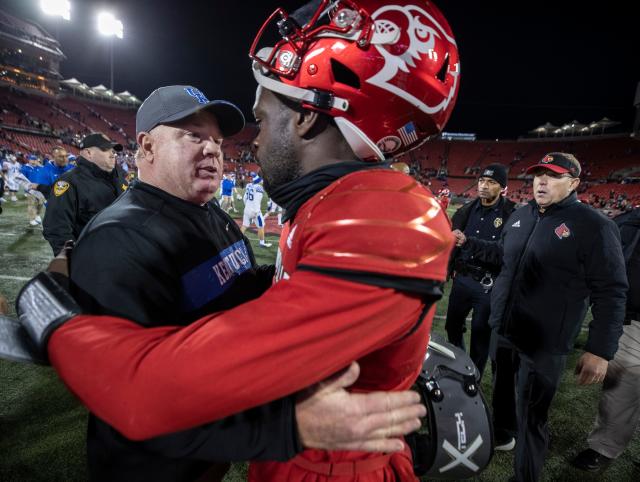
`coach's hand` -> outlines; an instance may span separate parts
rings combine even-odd
[[[8,314],[9,309],[7,301],[5,297],[1,294],[0,295],[0,315],[4,315]]]
[[[347,392],[345,388],[353,384],[359,376],[359,365],[354,361],[346,371],[305,390],[299,397],[296,406],[296,418],[301,441],[304,447],[331,450],[346,450],[392,452],[402,451],[405,443],[398,437],[416,430],[421,426],[420,417],[426,416],[426,409],[417,393],[412,391],[396,392],[378,392],[366,394],[355,394]]]
[[[49,264],[46,271],[53,273],[57,273],[67,277],[69,276],[69,259],[75,243],[71,240],[65,242],[63,249],[61,250]]]
[[[598,356],[588,352],[585,352],[578,361],[576,366],[575,373],[578,377],[577,382],[581,385],[585,385],[602,382],[605,378],[608,366],[608,361]]]

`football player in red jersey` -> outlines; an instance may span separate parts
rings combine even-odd
[[[459,88],[459,64],[457,46],[445,18],[431,2],[412,0],[322,0],[291,16],[279,8],[268,20],[252,46],[253,72],[259,85],[253,110],[261,129],[254,141],[268,194],[285,209],[286,225],[281,237],[274,286],[258,299],[221,313],[211,314],[186,327],[162,327],[147,329],[118,317],[73,316],[51,335],[48,347],[50,361],[66,383],[93,412],[130,438],[141,439],[202,424],[300,390],[358,361],[362,374],[351,389],[355,392],[409,389],[422,367],[436,302],[440,298],[453,240],[448,219],[430,191],[405,174],[387,168],[385,157],[408,152],[442,129],[450,116]],[[415,481],[410,451],[391,454],[347,451],[305,450],[288,462],[254,463],[250,469],[250,481],[310,480]],[[258,49],[263,31],[275,21],[282,39],[272,48]],[[78,367],[92,366],[90,373]]]
[[[451,193],[449,189],[445,187],[446,188],[442,188],[438,191],[437,198],[444,211],[446,212],[450,202]]]

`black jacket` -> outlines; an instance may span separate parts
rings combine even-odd
[[[541,214],[535,201],[515,211],[507,221],[500,241],[495,243],[469,238],[464,248],[494,264],[503,260],[503,266],[492,290],[490,324],[526,353],[542,351],[554,354],[567,354],[572,348],[591,300],[593,317],[585,350],[610,361],[616,351],[624,317],[627,283],[619,233],[615,224],[593,208],[579,202],[574,192],[562,201],[553,205]]]
[[[71,259],[71,281],[74,295],[87,312],[122,316],[148,327],[163,325],[187,325],[207,313],[224,310],[258,297],[271,285],[274,267],[258,267],[248,241],[242,235],[236,223],[213,202],[201,207],[181,200],[143,182],[134,182],[128,191],[90,221],[78,240]],[[131,442],[94,416],[90,417],[88,437],[89,468],[93,480],[119,480],[189,481],[197,479],[214,461],[253,460],[285,460],[299,451],[293,412],[294,400],[290,397],[236,415],[206,426],[141,442]]]
[[[640,320],[640,207],[618,216],[614,220],[620,229],[621,239],[626,266],[629,285],[629,289],[627,295],[627,307],[626,320]]]
[[[85,226],[93,216],[111,204],[128,186],[126,181],[119,169],[115,169],[110,172],[105,171],[81,156],[77,160],[77,167],[61,175],[51,188],[51,194],[48,198],[47,207],[43,224],[43,233],[56,255],[61,250],[66,240],[76,240]]]
[[[456,269],[456,264],[463,263],[467,265],[476,266],[480,267],[484,270],[489,271],[493,274],[499,273],[501,264],[490,263],[469,259],[461,248],[455,247],[449,260],[448,273],[448,277],[451,277]],[[452,217],[451,222],[453,231],[457,229],[463,232],[466,228],[471,214],[481,202],[480,197],[464,205],[457,210]],[[516,204],[507,198],[501,196],[496,207],[502,222],[496,229],[496,233],[500,234],[504,226],[504,224],[511,214],[516,208]]]

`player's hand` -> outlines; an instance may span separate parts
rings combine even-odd
[[[462,232],[458,229],[451,231],[455,238],[455,242],[457,247],[461,247],[466,241],[466,237],[463,232]]]
[[[396,392],[379,392],[364,394],[355,394],[347,392],[345,388],[353,384],[359,376],[359,365],[354,361],[347,370],[313,386],[301,393],[296,404],[296,418],[301,441],[304,447],[331,450],[346,450],[390,452],[396,452],[404,450],[404,442],[398,437],[418,429],[421,425],[420,418],[426,415],[426,409],[417,393],[412,391]]]
[[[575,373],[577,376],[577,383],[580,385],[585,385],[602,382],[605,378],[608,366],[608,361],[598,356],[588,352],[585,352],[578,361],[576,366]]]

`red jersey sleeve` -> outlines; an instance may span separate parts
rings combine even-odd
[[[49,359],[65,383],[92,412],[132,440],[144,439],[207,423],[295,392],[327,377],[355,360],[400,337],[414,326],[422,311],[422,301],[394,290],[350,282],[310,272],[299,271],[269,290],[260,298],[229,311],[206,317],[186,327],[145,328],[121,318],[98,316],[78,316],[53,333],[49,343]]]

